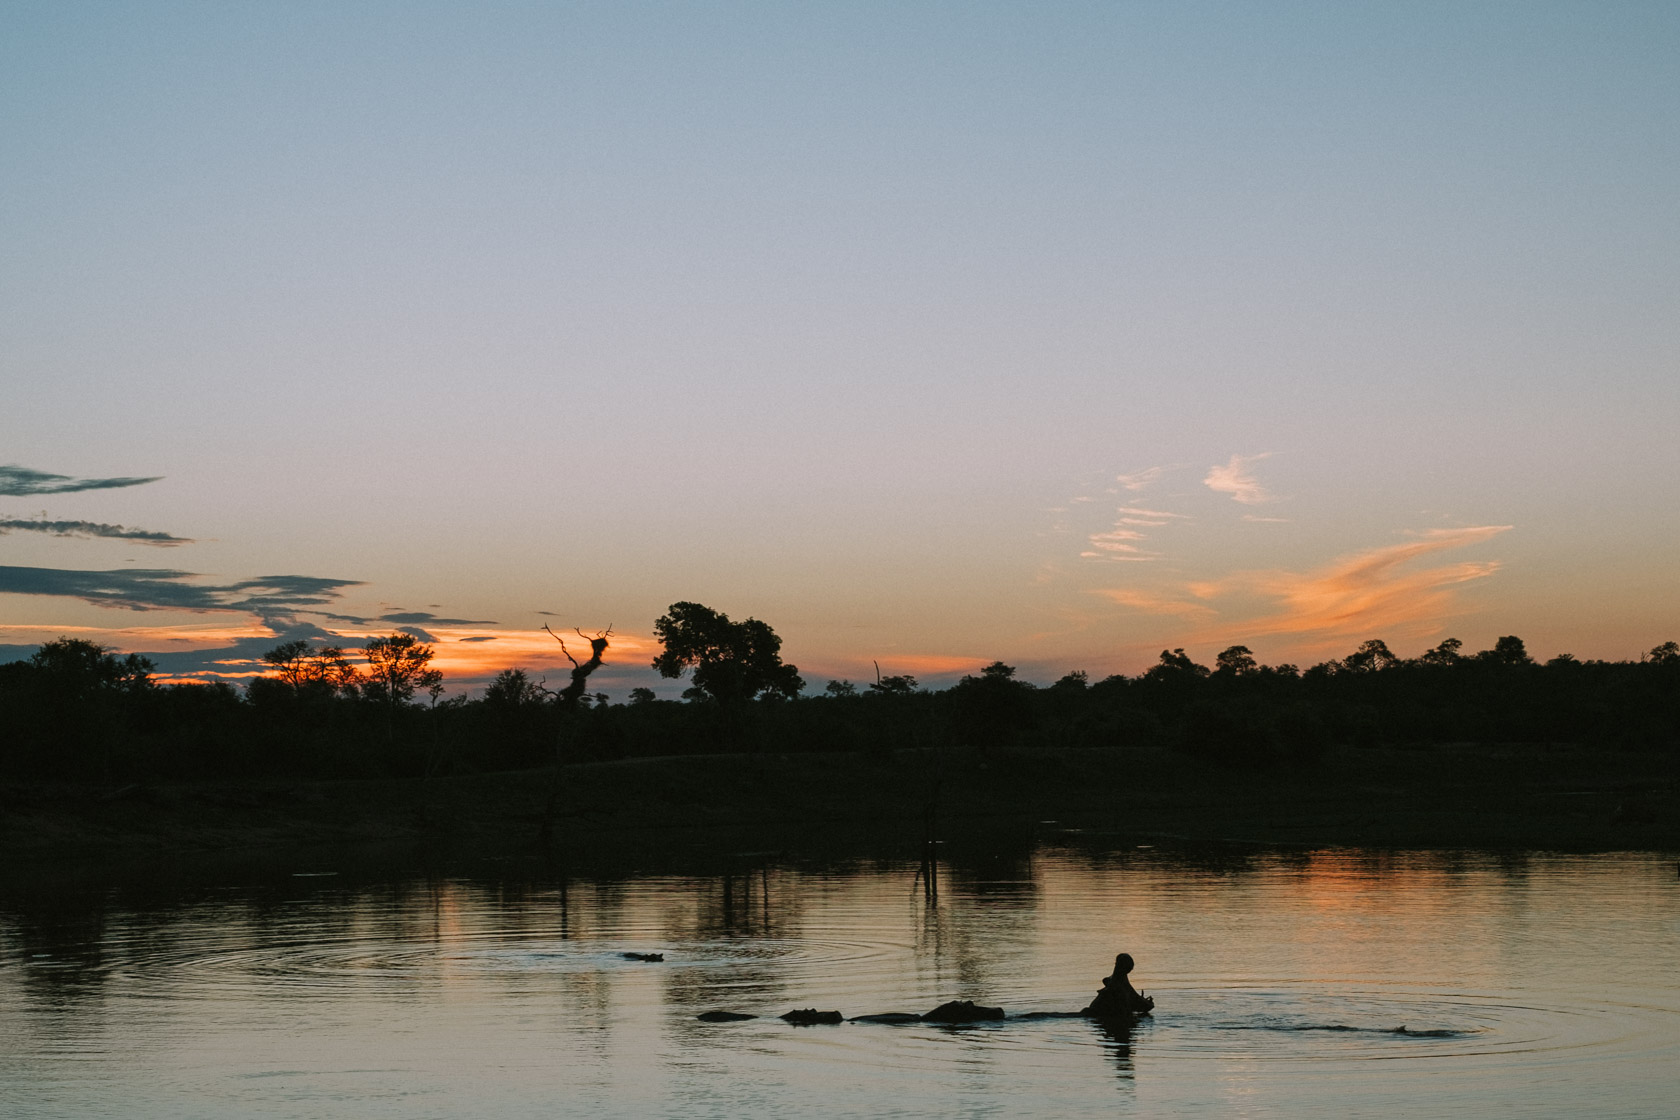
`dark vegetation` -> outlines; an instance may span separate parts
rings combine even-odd
[[[1227,832],[1354,843],[1672,844],[1680,742],[1680,646],[1666,642],[1635,661],[1532,660],[1515,636],[1472,654],[1450,639],[1415,660],[1397,659],[1381,641],[1368,641],[1344,658],[1307,668],[1261,665],[1240,645],[1205,666],[1173,649],[1142,675],[1090,681],[1081,671],[1036,688],[999,661],[939,692],[903,674],[860,686],[833,680],[812,697],[769,626],[680,602],[654,624],[664,648],[653,668],[691,681],[682,701],[662,701],[640,688],[618,703],[586,686],[609,652],[610,631],[583,639],[566,687],[555,690],[520,668],[502,672],[480,698],[445,698],[429,645],[400,632],[353,651],[288,641],[264,655],[269,672],[244,686],[157,683],[147,659],[64,638],[0,669],[0,807],[15,841],[30,811],[55,799],[99,828],[162,813],[178,831],[292,829],[317,835],[398,834],[416,821],[475,820],[547,835],[552,824],[642,830],[746,820],[886,820],[925,850],[965,814],[1084,818],[1098,825],[1212,836]],[[339,779],[384,780],[383,788],[351,781],[347,795],[320,792]],[[181,793],[195,782],[224,792]]]
[[[68,637],[47,644],[29,659],[0,666],[0,776],[118,784],[173,779],[417,777],[532,768],[568,763],[687,754],[847,751],[873,755],[920,747],[965,750],[1158,746],[1236,770],[1310,770],[1332,746],[1415,748],[1469,742],[1541,749],[1549,744],[1680,756],[1680,647],[1669,641],[1634,662],[1579,661],[1566,655],[1536,664],[1514,636],[1472,655],[1451,639],[1413,661],[1396,658],[1381,641],[1368,641],[1344,658],[1307,668],[1259,665],[1244,646],[1225,650],[1209,668],[1172,649],[1142,675],[1091,681],[1076,671],[1041,689],[1018,679],[1012,667],[997,661],[942,692],[922,690],[911,676],[885,676],[862,688],[836,680],[808,699],[796,668],[780,661],[780,639],[758,619],[738,623],[697,603],[677,603],[655,625],[665,649],[653,665],[667,678],[690,674],[683,701],[662,701],[637,688],[621,703],[585,689],[587,677],[608,652],[609,635],[582,639],[591,649],[564,689],[552,692],[522,669],[506,669],[479,698],[444,698],[429,646],[406,633],[373,640],[356,652],[289,641],[264,655],[270,671],[239,690],[225,684],[157,684],[148,660]]]

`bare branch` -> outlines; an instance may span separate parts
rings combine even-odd
[[[549,633],[560,645],[563,653],[575,668],[580,666],[577,660],[572,656],[567,648],[563,639],[552,631],[545,622],[543,629]]]

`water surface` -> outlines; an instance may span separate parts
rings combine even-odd
[[[356,881],[325,866],[138,903],[119,890],[73,901],[11,901],[0,913],[0,1114],[13,1117],[246,1117],[1099,1115],[1288,1117],[1425,1115],[1673,1117],[1680,1085],[1680,886],[1672,858],[1644,855],[1514,857],[1349,851],[1206,858],[1049,845],[1025,855],[945,867],[938,900],[927,899],[912,866],[889,862],[814,866],[745,860],[731,877],[650,875],[566,881],[512,874]],[[1021,1017],[1082,1007],[1120,949],[1138,958],[1134,982],[1158,999],[1157,1014],[1126,1033],[1076,1018]],[[864,1014],[924,1010],[954,997],[1004,1006],[1011,1019],[967,1028],[870,1024],[794,1027],[774,1017],[797,1006]],[[718,1008],[758,1015],[752,1021],[706,1025],[694,1016]],[[662,964],[625,959],[626,952],[663,952]]]

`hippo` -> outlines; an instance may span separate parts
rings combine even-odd
[[[1005,1019],[1003,1008],[978,1005],[968,1000],[958,1001],[952,1000],[922,1015],[922,1021],[949,1024],[956,1024]]]
[[[829,1024],[838,1024],[843,1022],[844,1018],[839,1011],[822,1011],[812,1008],[791,1010],[779,1017],[785,1021],[798,1025]]]

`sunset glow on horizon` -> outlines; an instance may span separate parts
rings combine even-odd
[[[1000,659],[1041,685],[1072,671],[1137,674],[1174,647],[1206,663],[1229,644],[1305,667],[1378,637],[1407,657],[1454,636],[1474,650],[1516,633],[1536,657],[1628,659],[1680,634],[1680,442],[1679,10],[1654,5],[1360,6],[864,5],[829,10],[746,4],[405,7],[372,3],[232,9],[175,4],[10,4],[0,16],[0,233],[8,247],[0,296],[0,661],[69,635],[152,656],[165,679],[247,679],[265,649],[295,637],[350,647],[399,630],[432,642],[451,693],[517,666],[552,683],[570,666],[552,635],[614,629],[600,690],[683,691],[652,671],[654,620],[679,599],[770,623],[813,694],[828,680],[910,674],[935,687]]]

